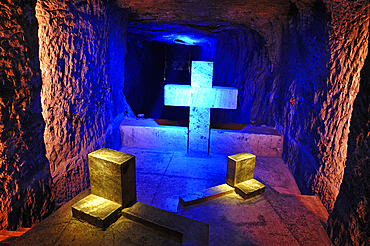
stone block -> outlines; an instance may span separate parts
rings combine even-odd
[[[76,203],[72,206],[72,210],[73,216],[81,220],[83,220],[89,223],[99,227],[105,228],[116,221],[120,217],[122,205],[112,201],[103,198],[92,194],[90,194]]]
[[[125,207],[130,204],[134,203],[136,200],[136,181],[135,158],[133,155],[128,154],[105,148],[103,148],[93,152],[88,155],[90,176],[91,192],[93,194],[117,203]]]
[[[246,153],[242,153],[234,155],[228,157],[227,173],[226,182],[227,184],[233,187],[237,184],[246,181],[250,179],[253,179],[254,175],[254,172],[256,156],[252,154],[245,152]]]
[[[251,179],[244,182],[235,185],[235,192],[240,195],[243,199],[248,199],[263,193],[265,190],[265,185],[254,179]]]
[[[201,222],[197,221],[166,211],[157,208],[137,201],[133,206],[122,209],[122,215],[127,218],[150,228],[158,233],[164,235],[168,238],[170,238],[177,242],[181,242],[181,245],[208,245],[209,239],[209,225]],[[149,244],[153,246],[158,244]]]
[[[170,126],[158,125],[154,120],[148,119],[143,120],[127,120],[122,123],[120,127],[121,138],[121,142],[122,146],[130,147],[145,148],[156,148],[174,150],[185,151],[187,150],[188,136],[188,128],[179,126]]]
[[[222,184],[222,185],[215,186],[200,192],[196,192],[182,195],[179,198],[180,203],[185,207],[185,206],[189,206],[193,205],[214,199],[234,192],[234,188],[226,184]]]
[[[283,137],[273,128],[269,127],[257,127],[247,126],[242,130],[211,129],[210,134],[210,148],[209,152],[214,153],[221,153],[234,154],[238,153],[247,152],[251,153],[257,156],[278,157],[282,156],[283,141]]]

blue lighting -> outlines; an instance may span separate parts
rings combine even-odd
[[[180,34],[174,33],[176,34],[166,34],[159,36],[155,37],[153,40],[157,41],[161,41],[163,42],[176,44],[189,45],[198,45],[200,46],[211,45],[212,42],[207,38],[204,37],[200,35],[192,34]]]

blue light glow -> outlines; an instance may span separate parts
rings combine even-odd
[[[180,34],[174,33],[176,34],[166,34],[159,36],[156,37],[152,40],[158,41],[162,41],[168,43],[178,44],[187,45],[200,45],[198,46],[210,45],[211,41],[207,38],[204,37],[200,35],[192,34]]]

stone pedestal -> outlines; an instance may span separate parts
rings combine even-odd
[[[105,228],[117,220],[121,215],[120,211],[122,207],[126,207],[136,202],[136,184],[135,161],[135,156],[105,148],[103,148],[93,152],[88,155],[90,176],[91,194],[73,205],[72,210],[73,216],[77,218],[88,222],[96,226]]]
[[[226,182],[227,184],[233,187],[237,184],[246,181],[250,179],[253,179],[254,175],[254,172],[256,156],[252,154],[245,152],[247,153],[242,153],[234,155],[228,157],[227,173]]]
[[[179,201],[182,206],[186,207],[220,197],[231,193],[235,191],[238,194],[244,199],[248,199],[263,193],[265,190],[265,185],[254,179],[254,173],[256,157],[255,155],[246,152],[238,154],[229,156],[228,159],[227,172],[226,183],[218,186],[212,187],[203,191],[188,194],[184,194],[179,197]]]
[[[135,157],[132,155],[109,149],[103,148],[88,154],[89,162],[89,169],[90,175],[91,193],[109,200],[120,204],[124,207],[136,201],[136,182],[135,161]]]
[[[254,172],[255,166],[256,156],[252,154],[245,152],[247,153],[242,153],[234,155],[228,157],[227,176],[226,183],[231,186],[235,188],[235,192],[240,195],[243,199],[247,199],[263,193],[265,190],[265,185],[254,179]]]

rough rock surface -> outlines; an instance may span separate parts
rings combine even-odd
[[[297,1],[297,9],[296,16],[290,19],[288,33],[283,33],[284,40],[281,49],[281,63],[277,68],[279,76],[275,88],[275,105],[276,120],[284,133],[285,141],[283,157],[293,172],[302,193],[318,195],[327,209],[331,211],[339,191],[345,165],[347,150],[347,142],[350,122],[354,100],[358,91],[360,72],[367,54],[368,39],[367,41],[369,20],[367,3],[356,1],[329,1],[324,4],[318,1],[312,1],[311,6]]]
[[[41,76],[39,64],[37,26],[37,21],[35,17],[36,1],[1,1],[0,6],[0,229],[15,229],[20,226],[29,227],[49,214],[54,209],[53,196],[51,189],[51,179],[48,161],[45,155],[45,146],[43,140],[44,124],[41,113],[40,95],[41,87]]]
[[[368,55],[361,73],[360,89],[355,101],[351,120],[348,144],[348,155],[343,180],[338,197],[335,204],[334,209],[329,218],[328,223],[328,233],[330,237],[335,245],[368,245],[370,241],[370,56]]]
[[[236,110],[222,109],[212,109],[211,118],[212,122],[229,122],[250,124],[250,122],[257,125],[268,124],[272,116],[268,111],[269,97],[272,87],[271,67],[272,66],[266,45],[266,40],[256,32],[241,26],[229,27],[225,30],[214,32],[217,39],[216,55],[214,59],[214,85],[218,86],[233,87],[238,88],[238,106]]]
[[[112,130],[117,123],[115,119],[129,114],[124,97],[117,100],[122,91],[117,84],[120,80],[114,77],[110,83],[107,63],[121,61],[114,55],[118,52],[125,52],[124,40],[121,40],[123,49],[108,50],[109,42],[113,42],[123,34],[118,32],[116,37],[109,38],[109,25],[106,2],[98,0],[82,2],[50,0],[46,1],[40,0],[37,4],[36,12],[39,24],[40,56],[43,85],[41,93],[42,114],[46,123],[44,137],[46,148],[46,155],[50,163],[51,174],[53,178],[57,205],[61,205],[89,186],[89,178],[87,160],[87,154],[103,146],[112,147]],[[118,100],[120,107],[114,107]]]

